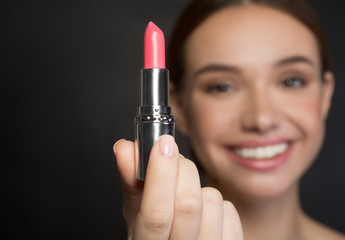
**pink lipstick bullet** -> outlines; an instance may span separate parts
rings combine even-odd
[[[145,33],[144,42],[144,68],[165,68],[165,41],[163,32],[152,22],[149,22],[146,29]]]

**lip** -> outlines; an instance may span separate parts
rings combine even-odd
[[[226,147],[226,151],[227,155],[237,163],[247,168],[254,170],[262,171],[266,171],[273,170],[283,165],[288,159],[291,154],[292,150],[294,146],[294,142],[286,140],[278,139],[270,139],[268,140],[262,140],[247,141],[230,147]],[[237,155],[233,152],[233,148],[256,147],[261,147],[269,145],[278,144],[280,143],[288,143],[288,149],[284,152],[271,158],[261,159],[244,158]]]

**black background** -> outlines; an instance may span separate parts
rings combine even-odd
[[[168,39],[175,18],[186,2],[181,0],[140,0],[114,1],[101,0],[97,1],[4,1],[0,2],[1,58],[1,89],[4,105],[2,109],[2,140],[5,150],[2,155],[2,220],[6,229],[2,234],[8,239],[126,239],[125,226],[121,216],[121,187],[112,150],[113,143],[120,138],[133,139],[133,119],[138,101],[138,72],[142,65],[142,45],[144,30],[150,20],[154,21],[165,33]],[[345,145],[345,113],[344,109],[345,97],[344,71],[345,59],[345,2],[341,0],[309,0],[324,23],[330,44],[336,81],[336,88],[333,104],[327,124],[328,130],[324,147],[317,161],[302,180],[301,193],[303,207],[312,217],[345,233],[345,158],[343,152]],[[188,155],[188,144],[180,134],[177,138],[183,154]]]

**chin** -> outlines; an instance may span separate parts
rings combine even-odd
[[[272,200],[277,199],[283,196],[292,191],[298,190],[298,184],[294,182],[289,183],[282,183],[276,182],[274,183],[268,184],[263,186],[259,186],[256,184],[248,184],[248,185],[238,189],[238,194],[241,194],[240,198],[245,199],[249,201],[253,201]]]
[[[222,192],[224,199],[231,201],[239,200],[243,201],[248,202],[267,200],[278,198],[289,192],[297,186],[294,181],[289,181],[279,182],[269,177],[263,177],[261,176],[245,178],[245,176],[238,177],[234,179],[223,175],[224,179],[219,179],[220,175],[219,174],[217,179],[207,182],[213,187],[217,188]],[[231,175],[235,178],[237,176]]]
[[[230,201],[234,201],[234,198],[241,199],[241,201],[254,201],[271,200],[279,198],[294,191],[298,191],[298,178],[302,175],[304,167],[303,168],[296,168],[296,166],[282,166],[278,169],[267,171],[259,171],[249,170],[242,167],[234,166],[224,166],[210,173],[209,174],[208,183],[222,192],[224,198]]]

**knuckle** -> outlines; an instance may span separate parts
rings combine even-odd
[[[206,187],[202,189],[203,201],[204,204],[219,205],[223,205],[223,198],[221,194],[217,189],[210,187]]]
[[[184,173],[183,176],[188,176],[188,179],[183,179],[186,180],[184,186],[177,193],[175,203],[175,213],[178,214],[192,217],[201,215],[202,209],[202,200],[200,188],[200,185],[196,185],[196,183],[199,183],[199,177],[196,165],[189,159],[184,158],[180,160],[180,171]]]
[[[165,212],[163,211],[155,210],[148,214],[143,215],[141,212],[143,221],[143,225],[145,229],[153,234],[161,234],[165,232],[166,230],[170,228],[171,222],[171,216]]]
[[[175,210],[176,213],[182,215],[189,216],[193,217],[201,215],[202,209],[202,203],[200,194],[196,193],[185,193],[181,199],[178,199],[176,203]]]

